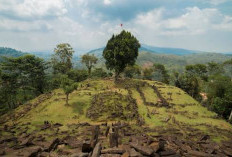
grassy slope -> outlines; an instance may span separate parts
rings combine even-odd
[[[131,86],[132,96],[137,101],[139,115],[145,120],[145,125],[146,127],[157,129],[150,134],[160,134],[165,130],[171,134],[173,129],[177,129],[186,136],[193,133],[193,129],[197,129],[196,133],[200,131],[211,135],[215,141],[227,139],[227,131],[232,131],[231,125],[225,121],[220,119],[216,119],[216,114],[209,111],[188,95],[183,91],[175,87],[170,86],[153,81],[145,81],[151,85],[156,85],[163,97],[167,99],[170,98],[169,92],[172,92],[171,99],[167,101],[173,106],[169,108],[153,106],[145,106],[141,96],[134,86]],[[71,106],[65,106],[65,95],[61,89],[54,90],[51,98],[41,103],[36,107],[32,109],[24,115],[24,117],[15,120],[14,123],[19,124],[30,122],[31,123],[30,132],[42,125],[45,120],[51,121],[54,123],[58,122],[64,124],[61,130],[68,130],[68,124],[83,122],[87,122],[95,124],[101,122],[118,120],[118,118],[109,120],[108,115],[103,113],[101,117],[95,120],[86,117],[87,110],[91,105],[91,101],[95,94],[106,92],[116,92],[121,94],[127,96],[128,92],[124,87],[131,83],[136,85],[140,80],[129,80],[124,82],[123,84],[115,85],[112,80],[88,80],[81,83],[79,89],[71,94],[69,102]],[[147,102],[157,102],[158,98],[153,89],[149,86],[145,86],[141,88],[143,92]],[[115,102],[109,102],[112,100],[106,97],[105,101],[107,105],[114,105]],[[25,108],[26,104],[16,109],[14,113],[20,112]],[[38,101],[37,98],[29,102],[32,104]],[[135,125],[135,121],[130,119],[128,122]],[[122,100],[118,99],[117,103],[121,103],[126,104]],[[164,121],[169,117],[171,119],[167,122]],[[10,119],[7,123],[13,123]],[[89,87],[85,86],[89,83]],[[9,115],[4,115],[3,117]]]

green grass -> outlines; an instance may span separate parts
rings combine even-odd
[[[151,127],[159,126],[163,125],[161,126],[166,125],[162,123],[158,116],[152,116],[152,114],[150,119],[147,115],[149,111],[147,110],[151,110],[151,107],[149,107],[145,106],[138,92],[134,89],[132,91],[132,95],[134,99],[136,99],[138,106],[138,111],[141,117],[144,118],[146,124]]]
[[[147,102],[150,102],[157,103],[158,98],[156,94],[152,88],[150,87],[144,87],[140,89],[143,91],[143,92],[145,96]]]

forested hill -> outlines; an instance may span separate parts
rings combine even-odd
[[[27,54],[27,53],[20,51],[10,48],[4,47],[0,47],[0,56],[13,57],[17,57]]]
[[[205,64],[211,62],[222,63],[231,58],[232,58],[232,56],[224,54],[216,53],[199,53],[184,55],[181,56],[177,55],[168,54],[152,53],[144,51],[142,52],[140,52],[140,53],[137,60],[137,64],[141,65],[142,66],[151,63],[155,63],[164,64],[168,70],[175,70],[179,71],[183,70],[186,65],[193,64]]]
[[[220,53],[202,52],[197,53],[190,50],[188,54],[184,52],[187,52],[187,50],[183,52],[182,55],[178,55],[175,48],[172,54],[171,51],[173,49],[169,49],[168,53],[156,52],[152,50],[142,46],[140,49],[140,51],[139,55],[137,59],[137,64],[141,66],[145,66],[150,64],[151,63],[155,63],[164,64],[167,69],[170,70],[175,70],[180,71],[184,70],[184,67],[189,64],[205,64],[209,62],[211,62],[222,63],[231,58],[232,58],[232,55]],[[104,59],[102,57],[102,53],[104,49],[105,48],[100,48],[98,49],[92,50],[87,53],[92,54],[93,54],[99,58],[102,60],[98,63],[102,66],[101,62],[104,62]]]

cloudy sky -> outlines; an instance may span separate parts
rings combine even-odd
[[[220,52],[232,52],[232,0],[0,0],[0,46],[15,48],[24,51],[47,51],[51,52],[58,43],[67,42],[77,51],[82,52],[105,46],[107,41],[113,34],[121,31],[120,23],[123,23],[123,29],[130,31],[136,36],[141,43],[154,46],[167,47],[174,47],[198,50]]]

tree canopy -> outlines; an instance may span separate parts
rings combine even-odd
[[[82,58],[81,62],[86,65],[86,68],[87,66],[89,77],[91,74],[91,70],[94,65],[95,64],[96,64],[98,60],[94,55],[86,54],[82,56]]]
[[[105,65],[106,64],[107,69],[112,70],[114,70],[115,74],[115,80],[117,80],[120,73],[123,72],[127,65],[134,65],[137,57],[138,55],[138,49],[140,48],[140,44],[139,42],[131,33],[124,30],[119,34],[117,35],[113,35],[106,45],[106,47],[103,52],[103,57],[104,57],[106,61]]]
[[[69,94],[72,93],[76,88],[77,90],[77,82],[76,84],[73,80],[69,79],[67,75],[61,75],[60,79],[61,83],[60,87],[62,88],[66,96],[66,105],[69,105],[68,101],[69,99]]]
[[[62,44],[58,44],[56,48],[54,50],[55,54],[52,57],[52,62],[54,73],[59,73],[66,74],[72,67],[72,59],[74,51],[70,44],[66,43],[60,43]]]
[[[1,84],[0,89],[1,93],[0,95],[4,97],[1,100],[3,104],[5,103],[9,105],[7,106],[10,108],[18,107],[17,106],[25,101],[30,99],[40,94],[44,93],[46,86],[45,77],[45,71],[47,67],[46,63],[41,59],[32,55],[25,55],[20,57],[14,58],[10,58],[4,57],[4,59],[1,65],[2,70],[1,75]]]

